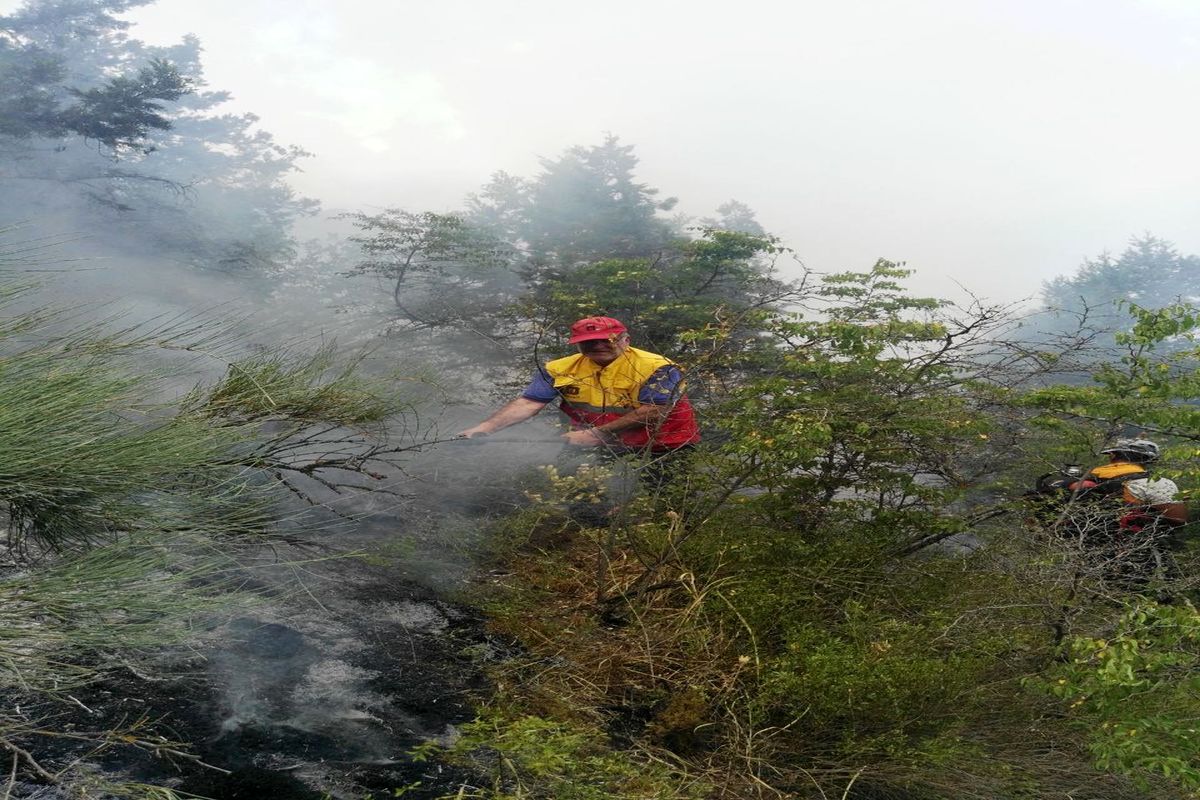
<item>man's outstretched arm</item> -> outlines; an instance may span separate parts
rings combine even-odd
[[[509,402],[478,425],[466,429],[456,434],[456,438],[471,438],[478,435],[487,435],[524,421],[533,417],[546,405],[546,401],[541,401],[522,396]]]

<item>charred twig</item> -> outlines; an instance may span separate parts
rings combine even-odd
[[[14,775],[16,770],[15,763],[18,758],[39,778],[46,783],[55,786],[61,782],[58,777],[44,769],[30,753],[4,737],[0,737],[0,745],[14,754]]]
[[[20,758],[18,754],[14,753],[12,760],[12,765],[9,776],[4,795],[2,800],[10,800],[12,791],[15,785]]]
[[[600,600],[600,605],[610,606],[662,591],[674,588],[680,588],[681,584],[678,578],[649,585],[618,592],[606,598]]]

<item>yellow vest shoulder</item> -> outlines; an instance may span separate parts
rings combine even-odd
[[[622,356],[607,367],[606,371],[621,373],[643,381],[659,368],[673,363],[664,356],[635,348],[629,346]],[[552,376],[569,375],[582,375],[601,371],[600,367],[580,353],[547,362],[546,369]]]
[[[1126,462],[1116,462],[1097,466],[1090,471],[1090,476],[1096,479],[1107,480],[1134,474],[1147,472],[1144,466]]]

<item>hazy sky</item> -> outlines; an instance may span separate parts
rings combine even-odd
[[[497,169],[531,175],[539,157],[613,133],[638,147],[642,179],[681,199],[681,210],[702,216],[729,197],[746,202],[815,269],[866,268],[879,256],[908,261],[921,274],[921,289],[943,289],[952,279],[993,298],[1034,294],[1041,280],[1146,230],[1175,241],[1186,253],[1200,251],[1200,0],[779,0],[775,2],[494,0],[400,0],[161,0],[134,14],[136,37],[162,44],[193,32],[203,41],[209,84],[235,93],[234,109],[255,111],[278,140],[314,151],[296,185],[333,208],[399,206],[447,211]]]

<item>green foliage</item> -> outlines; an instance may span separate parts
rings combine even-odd
[[[761,685],[754,700],[768,719],[796,719],[814,735],[829,736],[837,731],[849,748],[862,748],[885,736],[894,751],[913,746],[945,726],[958,727],[969,709],[967,705],[991,661],[985,652],[961,650],[940,651],[929,647],[929,641],[943,632],[946,620],[936,617],[923,621],[898,619],[892,610],[869,611],[858,601],[848,601],[838,623],[802,624],[782,635],[780,652],[764,662]]]
[[[1148,419],[1188,424],[1191,365],[1157,358],[1158,343],[1186,339],[1197,315],[1183,304],[1152,311],[1134,307],[1128,360],[1098,373],[1094,387],[1053,386],[1021,393],[1053,362],[1042,352],[1000,339],[1014,330],[1004,309],[912,297],[902,285],[908,270],[883,260],[867,271],[807,277],[790,312],[767,310],[731,325],[703,324],[699,306],[652,304],[656,275],[682,265],[611,259],[575,268],[538,309],[559,306],[566,320],[572,303],[629,302],[629,323],[689,329],[677,341],[721,365],[723,381],[711,381],[703,412],[713,435],[674,484],[624,504],[607,528],[561,537],[557,548],[536,553],[538,589],[524,598],[548,620],[509,625],[539,657],[552,658],[569,706],[601,718],[616,705],[621,719],[640,714],[649,721],[632,738],[646,746],[668,746],[694,775],[718,767],[732,797],[772,791],[783,797],[846,796],[861,775],[863,793],[901,791],[925,798],[988,798],[1181,796],[1192,789],[1181,765],[1194,686],[1170,678],[1192,668],[1189,642],[1162,635],[1162,666],[1134,664],[1133,675],[1158,670],[1159,683],[1089,689],[1099,668],[1088,661],[1068,676],[1057,657],[1064,641],[1106,640],[1112,600],[1140,588],[1103,582],[1083,568],[1088,555],[997,493],[997,487],[1030,484],[1030,467],[1066,454],[1085,462],[1107,434]],[[1071,702],[1093,691],[1152,734],[1140,750],[1100,733],[1098,750],[1084,733],[1104,721],[1085,704],[1064,712],[1031,686],[1071,687]],[[711,245],[730,254],[731,275],[752,273],[755,255],[732,249],[752,239],[700,239],[697,258]],[[1164,474],[1184,477],[1192,447],[1175,440],[1167,450]],[[559,720],[536,681],[518,676],[541,720]],[[703,284],[703,269],[693,269],[672,301]],[[564,497],[543,492],[531,512],[562,504]],[[526,513],[514,526],[531,541],[536,513]],[[1195,581],[1154,586],[1181,593]],[[606,630],[615,615],[633,630]],[[596,602],[604,613],[581,619]],[[1153,689],[1144,705],[1136,692]]]
[[[470,224],[460,216],[427,212],[413,213],[398,209],[389,209],[377,214],[351,214],[347,216],[362,233],[350,239],[360,247],[363,258],[349,274],[353,276],[375,276],[390,284],[392,298],[397,308],[411,323],[426,326],[446,326],[459,321],[471,326],[479,325],[481,317],[495,313],[515,285],[516,277],[511,271],[513,252],[510,245],[496,238],[484,229]]]
[[[1030,611],[980,613],[980,606],[1028,603],[1022,588],[978,558],[972,563],[927,558],[910,562],[895,559],[896,542],[931,534],[939,523],[926,511],[913,513],[849,502],[826,504],[790,489],[743,498],[712,518],[683,547],[684,562],[702,584],[716,586],[706,604],[708,622],[732,638],[733,651],[755,656],[754,680],[746,680],[744,714],[760,725],[786,727],[794,758],[828,759],[830,751],[856,764],[912,759],[922,763],[930,749],[974,748],[970,737],[956,746],[957,737],[991,714],[992,696],[980,687],[1004,678],[1001,666],[1016,650],[1046,648],[1050,642],[1028,629]],[[946,520],[948,532],[961,529],[961,521]]]
[[[237,591],[236,566],[228,556],[198,539],[159,534],[129,537],[0,581],[0,686],[10,692],[57,694],[94,680],[99,674],[122,667],[125,660],[139,660],[139,653],[152,653],[195,636],[194,622],[235,606],[244,607],[253,598]],[[12,721],[0,718],[0,731]]]
[[[1200,255],[1181,255],[1171,243],[1147,233],[1130,240],[1129,246],[1117,257],[1105,253],[1097,258],[1085,260],[1073,276],[1061,276],[1044,284],[1042,296],[1045,308],[1053,314],[1034,321],[1034,326],[1042,331],[1045,342],[1071,343],[1071,361],[1083,360],[1098,363],[1118,357],[1129,345],[1113,335],[1128,322],[1122,306],[1135,304],[1146,309],[1159,309],[1199,295]],[[1165,352],[1188,344],[1166,340],[1161,348]]]
[[[194,88],[192,82],[165,60],[153,59],[135,73],[111,76],[94,86],[83,89],[65,85],[68,75],[64,57],[20,38],[23,26],[11,24],[21,18],[7,17],[7,27],[19,33],[0,43],[0,135],[22,140],[38,137],[55,138],[74,135],[97,142],[115,152],[144,147],[150,130],[170,130],[172,121],[164,114],[164,103],[176,101]]]
[[[53,96],[54,89],[67,75],[60,60],[34,47],[19,48],[6,41],[0,41],[0,135],[17,139],[26,139],[35,135],[59,135],[65,132],[65,125]]]
[[[511,716],[501,711],[493,710],[461,728],[462,736],[449,751],[452,757],[477,761],[494,761],[493,788],[481,793],[463,796],[500,800],[545,798],[549,800],[643,800],[698,797],[695,793],[680,793],[665,767],[612,749],[601,732],[575,724],[561,723],[534,716]]]
[[[1061,276],[1047,283],[1042,290],[1046,306],[1081,313],[1089,306],[1103,313],[1117,301],[1134,302],[1150,307],[1168,304],[1180,297],[1188,297],[1197,295],[1197,279],[1200,257],[1193,255],[1181,256],[1170,242],[1147,234],[1131,239],[1128,247],[1117,258],[1107,253],[1093,259],[1086,259],[1072,277]]]
[[[760,236],[767,235],[765,230],[757,220],[755,212],[747,204],[734,200],[730,200],[717,207],[717,217],[701,219],[702,227],[719,230],[737,232]]]
[[[169,131],[173,123],[163,114],[165,102],[175,101],[192,90],[192,85],[171,63],[155,58],[135,75],[114,77],[102,86],[85,90],[71,89],[67,91],[77,100],[76,104],[62,113],[62,122],[64,129],[117,151],[141,146],[151,130]]]
[[[1193,400],[1200,393],[1200,351],[1193,344],[1194,333],[1200,322],[1200,313],[1191,303],[1174,303],[1152,310],[1132,303],[1127,304],[1133,325],[1114,333],[1114,338],[1126,350],[1120,358],[1099,365],[1093,375],[1093,386],[1055,385],[1026,392],[1017,401],[1025,407],[1038,410],[1042,415],[1033,421],[1047,429],[1074,422],[1076,430],[1089,430],[1094,441],[1131,426],[1161,440],[1163,436],[1173,437],[1173,440],[1196,440],[1196,430],[1200,430],[1200,413]],[[1162,440],[1161,445],[1168,446],[1158,470],[1163,471],[1164,464],[1171,477],[1181,480],[1185,487],[1191,485],[1200,475],[1194,467],[1193,444],[1171,447],[1172,438]]]
[[[231,363],[225,376],[214,385],[197,389],[182,405],[195,413],[211,418],[245,421],[283,420],[344,425],[364,425],[381,422],[396,413],[401,402],[394,390],[380,381],[368,382],[358,372],[359,360],[341,360],[334,345],[329,344],[310,354],[291,355],[283,352],[270,352]]]
[[[1191,604],[1167,606],[1144,600],[1131,600],[1111,634],[1103,638],[1076,635],[1066,645],[1066,660],[1029,684],[1061,699],[1070,718],[1086,734],[1098,768],[1128,774],[1148,789],[1150,776],[1160,776],[1193,792],[1200,791],[1200,743],[1195,702],[1200,686],[1200,616]]]
[[[676,199],[658,200],[658,190],[636,180],[634,172],[638,162],[632,146],[620,144],[618,137],[609,134],[601,145],[572,147],[555,159],[542,159],[542,173],[524,187],[527,208],[520,235],[528,245],[534,262],[570,267],[608,258],[628,259],[649,257],[666,247],[676,235],[670,224],[658,216],[658,212],[673,209]]]
[[[100,327],[86,327],[65,338],[55,338],[48,327],[52,320],[11,321],[7,352],[0,350],[0,444],[8,455],[0,472],[0,500],[14,541],[31,538],[54,549],[138,530],[221,530],[241,534],[263,530],[271,501],[269,489],[244,467],[270,465],[271,470],[309,468],[294,443],[312,425],[323,424],[329,432],[345,426],[374,427],[405,407],[393,391],[355,375],[355,361],[340,362],[331,346],[310,355],[270,352],[232,363],[225,377],[210,386],[197,387],[174,406],[147,403],[146,398],[162,392],[170,374],[163,361],[172,348],[190,348],[188,341],[171,341],[171,332],[109,334]],[[352,454],[336,463],[331,458],[322,466],[362,469],[362,458]],[[15,346],[12,330],[34,337],[34,345]],[[147,371],[142,365],[147,358],[164,363],[163,372]],[[353,446],[354,433],[342,433],[339,448]],[[368,439],[363,439],[358,452],[372,453]],[[269,436],[262,433],[267,422],[273,426]]]
[[[7,455],[0,479],[0,504],[6,509],[12,537],[34,537],[57,548],[69,542],[111,537],[118,532],[141,528],[148,514],[144,503],[169,476],[209,476],[215,484],[225,481],[214,472],[243,437],[237,430],[216,428],[195,417],[179,416],[155,420],[155,409],[143,406],[144,398],[155,390],[157,378],[125,371],[120,365],[129,355],[116,345],[78,354],[52,345],[0,354],[0,372],[5,378],[0,387],[0,443]]]
[[[678,255],[668,259],[606,259],[568,270],[550,271],[523,301],[526,314],[538,318],[543,326],[557,334],[567,330],[572,322],[585,315],[602,314],[627,320],[637,345],[661,352],[682,353],[689,349],[683,335],[690,331],[702,331],[723,316],[740,319],[743,327],[750,327],[744,319],[754,311],[765,310],[773,296],[786,294],[785,287],[765,274],[761,261],[785,252],[772,237],[709,229],[701,232],[701,238],[681,244]]]
[[[823,281],[815,299],[828,302],[814,318],[780,317],[770,328],[782,345],[763,355],[756,369],[766,377],[749,379],[735,389],[717,413],[733,435],[726,449],[738,464],[753,470],[752,484],[804,493],[794,502],[828,504],[843,490],[862,489],[873,495],[910,498],[923,515],[954,486],[955,477],[946,470],[954,455],[986,440],[989,423],[956,388],[963,383],[961,348],[953,344],[960,332],[937,318],[908,316],[936,311],[935,301],[905,296],[895,280],[906,273],[883,261],[870,273],[831,275]],[[914,477],[922,472],[935,479],[922,483]]]

